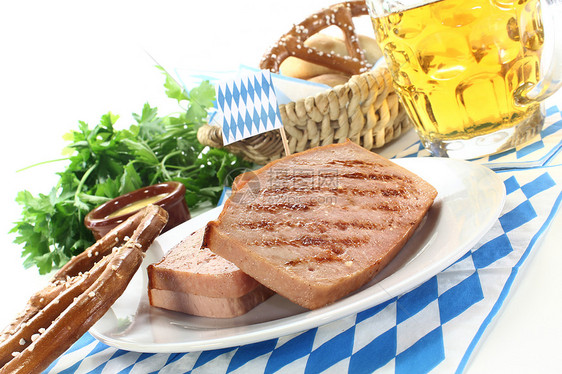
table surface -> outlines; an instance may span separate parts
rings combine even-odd
[[[118,125],[125,127],[132,123],[131,113],[140,112],[145,101],[159,107],[161,115],[177,110],[176,103],[165,96],[162,73],[155,67],[155,60],[164,66],[198,70],[233,70],[241,64],[257,66],[264,50],[295,23],[314,11],[332,4],[326,0],[270,2],[247,0],[234,2],[221,0],[204,2],[174,1],[99,2],[84,4],[69,1],[4,3],[0,4],[1,61],[0,95],[3,111],[1,166],[3,179],[2,208],[0,223],[2,250],[0,265],[1,295],[4,301],[0,313],[0,325],[5,326],[23,306],[30,295],[49,279],[39,276],[34,268],[25,270],[20,257],[21,247],[13,243],[14,235],[8,233],[21,213],[14,199],[18,191],[26,189],[34,193],[47,193],[57,180],[55,173],[65,166],[59,162],[17,172],[22,168],[38,162],[59,158],[64,145],[63,134],[77,127],[78,119],[95,126],[102,114],[110,111],[121,116]],[[562,271],[562,252],[559,244],[562,240],[562,214],[558,214],[541,242],[524,266],[502,309],[486,332],[467,367],[467,373],[492,372],[551,372],[561,368],[559,353],[562,338]]]

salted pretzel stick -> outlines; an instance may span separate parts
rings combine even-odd
[[[113,250],[90,270],[67,280],[68,288],[60,293],[43,309],[26,322],[21,324],[19,329],[0,344],[0,356],[4,361],[7,354],[14,356],[0,369],[0,373],[39,373],[83,335],[106,312],[125,289],[142,262],[146,250],[164,227],[168,217],[166,212],[158,206],[149,206],[143,210],[142,218],[131,236],[121,248],[112,245],[109,249]],[[14,348],[16,343],[20,346],[19,350],[8,352]],[[108,247],[102,249],[107,253]]]
[[[59,315],[78,297],[86,291],[101,274],[105,269],[110,256],[108,256],[95,265],[91,271],[85,273],[81,276],[75,277],[69,280],[65,285],[65,289],[43,308],[39,310],[36,314],[25,323],[25,328],[19,328],[11,335],[0,343],[0,366],[4,366],[8,362],[13,359],[12,353],[21,351],[29,346],[43,332],[47,329],[53,320]]]
[[[76,276],[87,271],[93,267],[93,265],[110,252],[113,247],[122,245],[125,241],[125,239],[131,236],[136,228],[147,214],[147,211],[141,210],[113,229],[91,246],[79,255],[75,256],[60,269],[55,274],[47,286],[32,296],[28,302],[25,308],[11,324],[6,327],[0,336],[0,341],[2,341],[15,332],[21,324],[26,322],[57,297],[60,292],[65,289],[67,278]]]
[[[364,1],[351,1],[333,5],[310,16],[299,24],[294,26],[289,32],[282,36],[278,42],[264,55],[260,63],[260,68],[269,70],[278,73],[281,63],[287,58],[291,56],[351,75],[359,74],[369,70],[372,66],[368,63],[363,50],[360,46],[353,21],[353,17],[369,14]],[[343,56],[333,53],[326,53],[304,45],[305,41],[313,35],[332,25],[340,28],[344,35],[345,43],[349,56]]]
[[[55,273],[54,279],[59,280],[65,280],[68,276],[72,277],[91,269],[93,265],[110,252],[113,247],[122,245],[129,236],[130,238],[134,231],[148,212],[141,210],[110,231],[85,251],[74,257],[72,261],[67,262],[64,266]]]

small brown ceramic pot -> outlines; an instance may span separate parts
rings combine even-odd
[[[123,195],[109,201],[97,207],[87,214],[84,221],[87,228],[92,231],[96,240],[100,239],[108,232],[119,224],[127,219],[143,207],[142,201],[148,201],[151,199],[157,199],[153,204],[159,205],[167,211],[169,215],[168,223],[163,230],[164,232],[190,219],[190,213],[187,205],[185,201],[185,187],[182,183],[170,181],[158,184],[139,189]],[[137,208],[127,212],[132,205],[141,202]]]

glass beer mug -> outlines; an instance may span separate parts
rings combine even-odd
[[[562,10],[562,0],[366,0],[376,36],[392,76],[394,87],[414,124],[423,145],[434,155],[465,159],[470,159],[505,150],[525,142],[541,131],[545,119],[543,100],[554,93],[561,85],[562,69],[562,43],[556,47],[555,37],[561,38],[560,27]]]

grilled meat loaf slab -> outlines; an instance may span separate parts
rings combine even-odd
[[[257,281],[303,307],[315,309],[334,302],[365,284],[393,258],[412,235],[433,203],[438,192],[431,185],[413,173],[347,140],[344,144],[334,144],[315,148],[277,160],[256,171],[241,175],[233,184],[233,192],[216,221],[208,222],[203,244],[217,254],[232,262]]]

